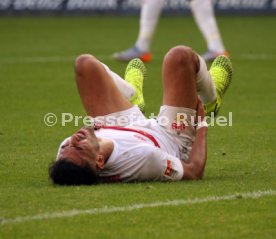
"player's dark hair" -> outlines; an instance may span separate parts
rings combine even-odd
[[[97,184],[98,181],[96,172],[93,171],[91,167],[87,164],[83,166],[81,166],[77,165],[70,161],[65,159],[61,159],[49,165],[49,175],[54,184],[65,185],[86,185]]]

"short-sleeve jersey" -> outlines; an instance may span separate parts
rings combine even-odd
[[[136,132],[115,130],[111,129],[101,129],[94,132],[98,138],[106,138],[112,140],[114,147],[113,151],[107,161],[104,168],[100,173],[100,177],[106,182],[123,181],[121,182],[142,181],[169,181],[180,180],[183,176],[183,169],[181,161],[175,156],[155,146],[153,142],[147,137]]]

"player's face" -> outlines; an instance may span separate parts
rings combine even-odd
[[[89,127],[83,127],[71,136],[71,138],[66,141],[62,146],[60,151],[59,158],[63,159],[67,159],[72,162],[83,167],[85,163],[88,163],[92,168],[96,168],[96,162],[95,162],[99,152],[99,145],[93,129]]]

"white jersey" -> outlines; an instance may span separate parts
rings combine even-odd
[[[145,136],[137,132],[116,130],[112,129],[102,129],[95,131],[96,137],[110,139],[114,144],[114,149],[107,161],[104,168],[100,173],[102,180],[106,182],[114,182],[119,181],[123,182],[140,181],[166,181],[181,180],[183,176],[183,169],[181,161],[176,156],[169,153],[156,146],[152,140]],[[149,129],[142,129],[148,133]]]
[[[113,182],[118,181],[122,182],[143,181],[171,181],[182,180],[184,172],[181,160],[188,161],[189,155],[194,139],[194,128],[175,129],[173,126],[179,112],[184,113],[189,116],[196,115],[194,110],[185,108],[168,106],[162,106],[157,120],[151,119],[146,119],[137,106],[133,107],[124,111],[112,113],[104,117],[103,125],[109,126],[107,122],[108,117],[118,119],[123,116],[132,116],[133,121],[127,122],[124,125],[118,124],[122,127],[143,131],[151,136],[137,132],[104,128],[95,131],[95,135],[99,138],[105,138],[110,140],[114,143],[114,147],[113,151],[105,164],[104,169],[100,171],[100,176],[103,182]],[[168,125],[163,127],[160,122],[162,117],[168,119]],[[61,145],[65,144],[66,140]]]
[[[157,147],[152,140],[144,135],[136,132],[110,129],[100,129],[95,131],[95,135],[100,138],[105,138],[111,140],[114,145],[113,151],[106,162],[104,168],[100,173],[101,182],[122,182],[145,181],[176,181],[182,179],[184,172],[181,162],[173,148],[165,145],[165,141],[157,140],[162,138],[154,136],[158,143]],[[62,145],[66,143],[66,141],[70,139],[70,136],[62,142],[58,150],[57,159]],[[148,133],[153,133],[151,129],[143,128],[142,130]],[[139,129],[139,127],[130,127],[134,129]]]

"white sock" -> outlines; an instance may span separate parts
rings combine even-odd
[[[150,49],[151,42],[157,25],[162,8],[164,1],[165,0],[144,0],[141,8],[140,17],[140,27],[138,37],[136,42],[135,45],[140,51],[144,52],[148,52]]]
[[[213,0],[193,0],[190,2],[190,6],[194,17],[197,24],[207,43],[208,49],[209,50],[217,52],[224,52],[225,50],[220,34],[215,17],[212,1]]]
[[[132,98],[135,93],[135,89],[126,81],[117,74],[115,72],[111,71],[109,67],[103,63],[102,64],[109,75],[110,75],[114,82],[117,87],[123,96],[127,98],[129,101]]]
[[[214,83],[208,70],[207,67],[206,63],[202,57],[198,55],[199,59],[200,67],[196,77],[196,83],[198,95],[200,96],[201,101],[205,104],[211,103],[211,102],[215,101],[217,96],[216,93],[216,89]]]

